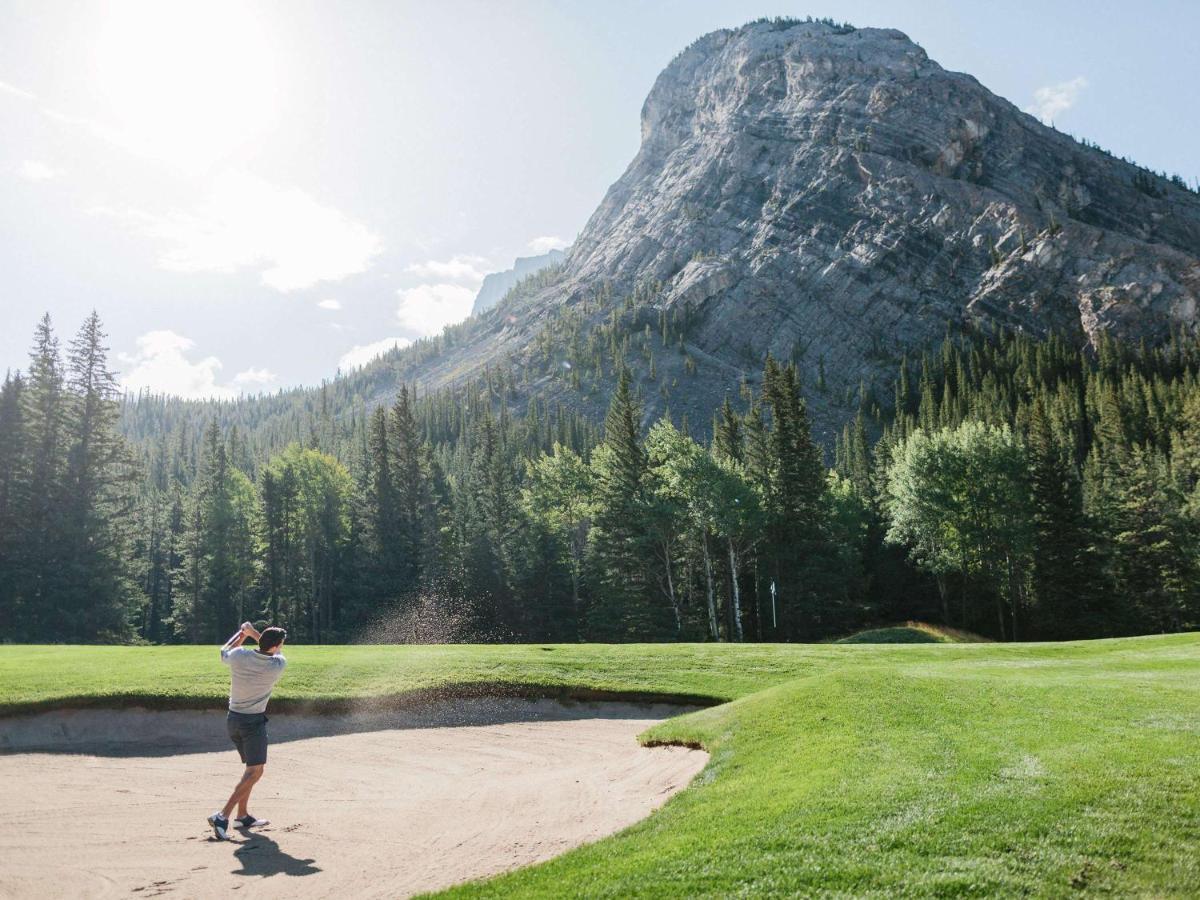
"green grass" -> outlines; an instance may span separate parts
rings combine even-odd
[[[711,753],[710,763],[692,786],[651,817],[622,833],[540,865],[449,892],[461,896],[707,896],[768,895],[1065,896],[1083,892],[1156,897],[1200,894],[1200,635],[1038,645],[958,644],[769,646],[369,647],[294,647],[278,695],[297,701],[385,695],[452,685],[497,684],[539,692],[554,689],[705,696],[733,701],[669,720],[643,735],[646,741],[700,743]],[[225,673],[209,648],[0,647],[0,699],[9,711],[82,702],[217,702],[225,696]]]

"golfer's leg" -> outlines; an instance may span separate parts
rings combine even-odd
[[[227,818],[244,796],[248,796],[253,784],[261,777],[262,765],[254,766],[248,765],[245,769],[242,777],[222,810],[222,815]]]
[[[257,781],[264,775],[265,767],[260,765],[252,767],[256,772],[253,778],[245,788],[238,800],[237,807],[237,814],[238,818],[243,818],[248,815],[248,803],[250,795]]]

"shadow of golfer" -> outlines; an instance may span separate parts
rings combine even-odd
[[[281,874],[292,876],[303,876],[323,871],[314,865],[315,859],[300,859],[289,854],[282,850],[277,842],[260,833],[251,835],[234,853],[243,868],[230,873],[235,875],[265,877]]]

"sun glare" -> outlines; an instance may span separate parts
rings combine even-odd
[[[277,119],[278,85],[272,35],[247,3],[219,2],[187,4],[157,0],[130,0],[114,4],[94,48],[98,85],[117,138],[139,152],[188,169],[206,169],[236,153],[271,128]]]

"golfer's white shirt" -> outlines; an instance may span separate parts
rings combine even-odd
[[[260,653],[251,648],[239,647],[229,650],[221,649],[221,660],[231,668],[232,675],[229,707],[230,711],[246,714],[264,713],[274,685],[281,676],[286,665],[286,660],[281,654],[271,655]]]

